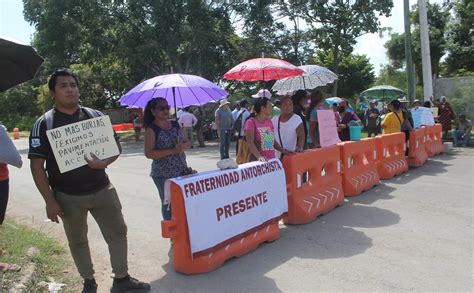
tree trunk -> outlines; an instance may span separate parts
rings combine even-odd
[[[300,40],[298,24],[296,18],[293,20],[294,24],[294,33],[295,35],[293,45],[294,46],[295,62],[299,63],[299,51],[298,53],[299,48],[299,44]]]
[[[333,50],[333,72],[337,75],[338,75],[339,55],[339,46],[340,45],[336,44]],[[333,85],[332,96],[337,96],[338,84],[338,79],[336,79]]]

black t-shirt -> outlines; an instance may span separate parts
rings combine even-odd
[[[377,127],[377,120],[378,116],[374,118],[368,116],[371,114],[375,114],[380,115],[379,110],[376,108],[372,109],[368,108],[365,113],[365,117],[367,120],[367,127],[369,127],[373,128]]]
[[[54,191],[58,191],[73,195],[83,195],[96,192],[106,187],[109,183],[108,177],[104,170],[96,170],[92,169],[87,165],[81,167],[61,174],[48,140],[46,133],[47,127],[43,116],[37,119],[32,129],[29,140],[29,149],[28,158],[41,158],[46,160],[46,169],[50,186]],[[54,113],[53,124],[53,128],[55,128],[85,120],[90,118],[84,110],[78,110],[72,115],[66,114],[61,112],[56,109]],[[115,139],[118,139],[117,134]]]

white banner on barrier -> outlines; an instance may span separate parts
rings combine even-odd
[[[169,200],[170,186],[171,180],[181,188],[184,199],[192,253],[200,252],[213,247],[279,216],[288,211],[288,207],[285,174],[281,163],[277,158],[265,163],[253,162],[241,165],[236,169],[212,171],[196,174],[184,177],[179,177],[168,180],[165,186],[166,200]]]

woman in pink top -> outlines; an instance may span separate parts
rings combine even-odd
[[[266,161],[276,157],[275,150],[279,150],[284,156],[291,153],[285,150],[275,141],[274,128],[272,123],[269,118],[272,113],[272,104],[268,98],[260,98],[255,100],[254,107],[254,112],[251,116],[245,123],[244,129],[245,131],[245,137],[250,151],[253,158],[250,160]]]

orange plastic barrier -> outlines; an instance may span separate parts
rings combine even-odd
[[[436,124],[433,126],[424,126],[425,130],[425,138],[426,136],[425,148],[428,155],[430,157],[440,154],[444,152],[444,146],[442,140],[442,125],[440,124]]]
[[[115,132],[116,131],[124,131],[128,130],[133,129],[133,124],[131,123],[124,123],[120,124],[115,124],[112,126]]]
[[[394,133],[385,135],[377,136],[375,140],[377,149],[377,168],[380,179],[389,179],[393,177],[408,171],[408,164],[405,155],[406,146],[405,141],[405,133]]]
[[[134,128],[133,125],[133,123],[122,123],[123,130],[130,130]]]
[[[341,143],[339,145],[341,152],[342,170],[343,188],[345,196],[355,196],[381,182],[377,171],[376,162],[375,138],[369,138],[358,141],[349,141]]]
[[[223,265],[226,260],[235,257],[239,257],[255,249],[261,244],[265,242],[272,242],[279,238],[280,233],[277,219],[260,227],[257,227],[229,240],[222,244],[212,249],[192,255],[191,250],[183,195],[180,188],[176,184],[171,183],[172,220],[161,222],[162,230],[162,237],[173,239],[173,259],[175,271],[186,274],[197,274],[211,271]]]
[[[426,161],[428,157],[425,146],[426,137],[425,136],[425,128],[419,128],[410,132],[409,143],[409,153],[408,160],[409,166],[418,167],[423,165]]]
[[[337,206],[344,204],[344,196],[342,186],[342,177],[340,173],[340,151],[338,146],[334,146],[320,149],[308,150],[303,153],[283,157],[282,163],[285,170],[286,180],[288,192],[288,214],[282,218],[285,224],[302,224],[311,222],[320,215],[328,212]]]
[[[13,139],[19,139],[20,137],[20,135],[19,128],[14,128],[13,131]]]
[[[112,125],[114,131],[124,131],[123,125],[121,124],[116,124]]]

